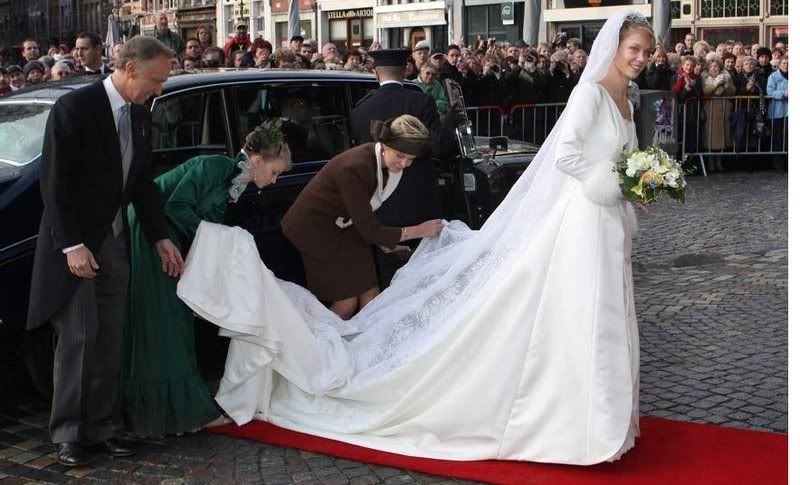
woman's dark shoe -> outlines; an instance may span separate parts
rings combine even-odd
[[[132,456],[135,452],[128,446],[116,439],[109,439],[95,446],[96,451],[116,457],[123,457]]]
[[[57,460],[59,464],[70,467],[75,467],[84,466],[88,463],[85,451],[82,445],[78,443],[66,442],[68,443],[60,443],[57,445],[58,449],[57,454]]]

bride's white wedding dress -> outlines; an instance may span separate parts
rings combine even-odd
[[[630,259],[635,216],[629,203],[623,201],[612,166],[625,146],[637,146],[634,124],[624,119],[607,91],[593,80],[590,59],[589,74],[576,88],[558,125],[530,167],[481,231],[471,231],[461,223],[449,223],[438,240],[425,240],[388,289],[350,321],[341,321],[302,287],[277,279],[262,263],[251,236],[245,230],[202,222],[177,289],[179,296],[199,315],[221,327],[221,334],[231,338],[225,372],[217,397],[218,404],[240,425],[256,417],[298,431],[400,454],[455,460],[505,459],[589,465],[615,459],[632,447],[638,434],[639,348]],[[616,27],[595,42],[618,38],[620,19]],[[595,62],[605,74],[610,57]]]

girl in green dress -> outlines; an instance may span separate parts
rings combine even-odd
[[[163,273],[160,259],[152,245],[148,244],[134,210],[131,206],[128,212],[131,238],[131,277],[121,379],[122,391],[122,408],[127,430],[139,436],[159,437],[168,434],[177,434],[224,422],[198,370],[195,350],[193,313],[176,295],[177,280]],[[260,188],[275,182],[278,175],[291,167],[290,151],[284,140],[280,120],[268,120],[247,136],[244,148],[235,159],[218,155],[196,156],[154,180],[160,189],[162,207],[171,227],[171,239],[187,251],[202,220],[221,224],[228,201],[236,201],[250,182]]]

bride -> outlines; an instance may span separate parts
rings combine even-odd
[[[243,230],[203,222],[187,259],[186,270],[178,286],[178,294],[197,314],[219,326],[232,341],[216,402],[240,425],[256,417],[285,428],[393,453],[450,460],[502,459],[587,465],[616,459],[633,446],[638,433],[639,349],[632,285],[631,238],[636,226],[633,208],[622,197],[612,166],[625,146],[636,148],[637,142],[626,85],[644,69],[655,41],[652,30],[640,13],[624,12],[608,20],[596,39],[587,66],[559,122],[519,181],[480,231],[470,231],[462,222],[449,222],[438,239],[425,240],[386,290],[349,321],[340,320],[303,288],[278,279],[262,264],[251,236]]]

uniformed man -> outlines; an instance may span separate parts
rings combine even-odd
[[[357,144],[371,143],[370,124],[373,120],[384,121],[403,114],[412,115],[421,120],[430,132],[432,143],[431,155],[439,157],[445,156],[438,147],[441,142],[440,137],[441,123],[433,98],[417,90],[409,89],[403,86],[404,72],[410,51],[401,49],[372,51],[376,75],[381,87],[360,101],[353,110],[351,118],[352,133]],[[417,157],[411,166],[405,170],[398,186],[393,194],[376,212],[377,219],[384,225],[396,227],[412,225],[443,216],[437,185],[437,180],[430,156]],[[377,251],[375,256],[382,290],[386,287],[397,269],[403,265],[409,255],[387,254]]]

